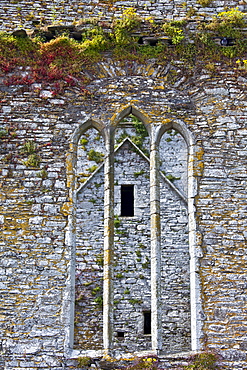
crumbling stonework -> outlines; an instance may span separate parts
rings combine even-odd
[[[87,354],[93,357],[105,355],[117,356],[145,350],[163,355],[167,364],[175,353],[180,358],[183,351],[213,349],[221,353],[225,367],[231,369],[246,369],[245,285],[246,203],[246,149],[247,145],[246,112],[246,75],[240,76],[236,70],[221,70],[214,74],[205,69],[197,73],[185,75],[180,63],[159,65],[153,59],[144,66],[134,62],[116,62],[110,58],[99,62],[86,88],[92,93],[87,98],[72,87],[56,97],[48,90],[40,90],[35,86],[6,86],[0,79],[0,127],[5,133],[0,139],[1,192],[0,197],[1,255],[0,300],[1,358],[3,369],[60,369],[68,367],[78,356]],[[22,2],[3,5],[3,29],[10,29],[7,16],[11,11],[14,27],[29,10],[36,14],[42,3]],[[162,17],[172,11],[174,17],[184,16],[185,9],[180,1],[161,4],[139,4],[138,12]],[[134,217],[121,217],[121,185],[134,185]],[[201,8],[196,1],[190,4],[207,16],[228,6],[240,6],[240,10],[247,10],[243,1],[213,1],[213,7]],[[144,125],[148,134],[139,148],[134,141],[135,131],[127,119],[134,116]],[[151,311],[151,334],[144,334],[144,314]],[[106,11],[106,4],[89,5],[84,13]],[[73,9],[67,19],[78,16],[80,4],[69,2]],[[52,15],[52,8],[47,1],[41,10]],[[89,154],[90,149],[102,154],[96,161]],[[28,163],[29,152],[35,153],[36,162]],[[118,141],[125,128],[127,136]],[[124,3],[116,2],[116,11]],[[26,27],[30,19],[22,21]],[[68,5],[63,2],[65,13]]]
[[[192,13],[195,19],[207,20],[219,12],[225,11],[226,8],[232,8],[238,6],[240,11],[245,11],[246,6],[245,1],[231,0],[213,0],[211,4],[207,6],[203,6],[196,0],[160,0],[155,2],[149,1],[137,1],[129,0],[127,3],[125,0],[113,1],[93,1],[95,2],[66,0],[58,1],[49,1],[37,0],[34,2],[30,0],[12,1],[3,0],[2,2],[0,26],[2,30],[15,30],[21,26],[30,31],[35,25],[39,25],[39,22],[44,25],[57,24],[61,23],[74,24],[79,23],[88,18],[99,17],[103,21],[111,21],[113,16],[120,17],[122,13],[122,9],[126,7],[132,7],[136,8],[139,14],[144,17],[152,17],[158,20],[183,18]]]

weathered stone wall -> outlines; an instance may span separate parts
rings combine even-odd
[[[222,12],[227,8],[238,7],[240,11],[246,11],[246,5],[245,1],[233,0],[213,0],[209,6],[205,7],[201,6],[197,0],[175,0],[141,1],[136,2],[132,0],[126,1],[122,0],[118,1],[74,1],[70,0],[56,1],[49,1],[37,0],[34,2],[30,0],[20,1],[10,1],[3,0],[1,3],[1,8],[0,29],[5,31],[13,30],[21,26],[28,30],[32,30],[35,26],[35,21],[45,24],[74,24],[79,23],[83,19],[96,17],[103,21],[111,21],[113,17],[118,17],[122,14],[122,10],[127,7],[134,7],[141,16],[146,17],[152,17],[158,20],[183,18],[193,13],[193,19],[208,19],[218,12]]]
[[[87,88],[94,93],[94,97],[86,98],[71,90],[56,99],[29,88],[1,86],[0,94],[1,104],[0,126],[8,130],[8,136],[1,138],[1,280],[0,289],[2,354],[6,369],[37,368],[62,368],[71,355],[68,349],[69,329],[74,322],[69,316],[71,296],[71,263],[74,252],[68,234],[71,201],[69,176],[76,165],[69,160],[71,136],[83,122],[96,122],[100,130],[117,124],[120,112],[127,116],[131,110],[140,113],[152,139],[158,130],[165,131],[173,127],[181,132],[189,143],[189,134],[193,141],[190,147],[189,180],[193,172],[194,188],[189,187],[189,199],[194,201],[196,225],[190,226],[190,257],[197,256],[197,265],[193,276],[197,276],[197,286],[192,288],[202,305],[196,320],[203,321],[202,334],[199,338],[201,346],[219,350],[228,369],[246,369],[245,289],[246,281],[245,265],[246,233],[246,149],[247,143],[246,114],[246,78],[233,71],[227,72],[221,71],[213,77],[205,71],[198,75],[181,80],[183,73],[179,67],[163,66],[151,73],[148,65],[138,69],[129,64],[122,69],[109,60],[107,69],[112,72],[95,76],[94,80]],[[38,168],[27,166],[24,162],[28,156],[20,150],[26,141],[34,141],[41,161]],[[181,228],[186,229],[185,222],[181,219]],[[187,251],[182,250],[187,259]],[[181,217],[184,212],[181,205]],[[196,246],[191,242],[196,239]]]

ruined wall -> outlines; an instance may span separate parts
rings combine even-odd
[[[152,131],[155,127],[183,122],[195,138],[194,165],[193,172],[197,185],[194,191],[197,228],[197,242],[200,260],[198,268],[201,284],[197,289],[202,298],[203,336],[201,340],[207,347],[219,349],[230,368],[244,368],[246,362],[244,315],[246,308],[244,297],[245,277],[244,263],[246,228],[245,194],[246,182],[246,125],[245,78],[224,73],[213,79],[206,73],[196,78],[196,87],[192,78],[175,89],[163,77],[147,77],[144,71],[142,76],[106,77],[92,82],[88,87],[94,94],[94,99],[81,97],[70,91],[58,98],[43,98],[31,91],[23,91],[18,86],[1,89],[1,126],[9,129],[8,135],[1,139],[1,272],[1,323],[2,353],[7,369],[22,367],[24,363],[31,368],[41,367],[46,368],[53,367],[57,369],[70,358],[69,352],[64,351],[68,342],[68,310],[70,283],[71,248],[66,237],[68,218],[69,185],[66,174],[66,158],[72,133],[88,116],[109,126],[109,119],[128,106],[135,107],[148,117]],[[27,140],[36,142],[36,149],[41,161],[38,168],[25,165],[26,155],[21,149]],[[167,68],[166,77],[171,72]],[[178,72],[177,81],[181,78]],[[190,98],[186,93],[190,90]]]
[[[6,86],[3,75],[0,81],[0,164],[1,170],[0,191],[1,261],[0,300],[1,360],[5,369],[31,368],[58,369],[74,365],[82,346],[87,344],[84,334],[86,326],[90,329],[96,322],[91,317],[92,309],[97,319],[96,333],[87,333],[102,350],[102,313],[100,304],[101,289],[102,266],[103,204],[103,168],[99,169],[92,181],[85,182],[95,162],[88,163],[81,143],[73,143],[72,136],[87,122],[98,127],[99,134],[94,135],[93,149],[102,151],[107,161],[106,141],[103,133],[116,127],[120,119],[134,111],[142,118],[152,140],[160,133],[161,139],[159,157],[161,171],[173,176],[172,184],[161,181],[161,235],[162,254],[161,261],[163,330],[165,334],[162,346],[163,353],[190,349],[190,316],[194,333],[197,329],[198,348],[214,349],[220,352],[226,367],[230,369],[246,369],[245,291],[246,287],[245,258],[246,250],[246,149],[247,145],[246,112],[246,74],[237,70],[235,65],[227,70],[215,68],[214,72],[205,69],[185,74],[180,63],[158,65],[154,60],[142,66],[135,62],[115,62],[110,59],[98,63],[98,68],[90,74],[91,80],[86,87],[92,94],[87,97],[71,86],[55,98],[51,91],[35,84],[28,86]],[[121,266],[130,264],[129,281],[117,283],[115,293],[115,317],[119,321],[115,332],[132,328],[122,325],[121,309],[131,313],[142,331],[141,312],[149,310],[150,270],[148,263],[139,281],[132,276],[149,254],[148,249],[129,255],[125,244],[127,236],[120,237],[118,230],[124,232],[128,229],[135,238],[138,229],[144,242],[148,240],[149,215],[145,213],[145,228],[135,227],[128,220],[115,231],[116,253],[124,252],[127,256],[115,270],[116,274],[121,273]],[[122,12],[121,6],[137,5],[131,3],[115,2],[112,7],[107,4],[61,3],[13,1],[9,3],[2,1],[1,30],[11,30],[23,25],[27,29],[33,28],[32,21],[46,17],[48,23],[60,21],[70,23],[84,17],[95,15],[107,19]],[[245,1],[213,1],[209,8],[203,8],[196,2],[137,3],[139,14],[158,18],[184,17],[191,6],[197,10],[196,18],[204,19],[228,6],[246,10]],[[115,349],[129,350],[131,345],[116,337]],[[148,187],[148,180],[143,173],[135,177],[130,169],[134,180]],[[144,305],[134,309],[138,303],[125,298],[134,287],[131,299],[144,299]],[[149,188],[139,195],[145,204],[144,210],[148,208]],[[116,183],[115,214],[119,213],[119,189]],[[140,347],[149,349],[149,340],[141,335]],[[77,203],[72,196],[74,178],[78,192]],[[181,132],[187,143],[177,136],[168,132],[172,129]],[[86,325],[82,325],[82,312],[85,308],[88,312]],[[134,291],[135,284],[143,288],[143,297]],[[81,298],[82,285],[86,296],[90,298],[86,303]],[[120,306],[118,294],[122,296],[125,290],[124,304]],[[190,299],[197,311],[189,312]],[[173,340],[166,348],[166,339],[172,336]],[[116,171],[116,182],[124,178]],[[188,211],[185,203],[188,194],[190,207]],[[181,157],[179,170],[176,164],[177,156]],[[77,213],[77,226],[71,215]],[[188,150],[190,155],[187,172],[186,166]],[[141,165],[146,172],[147,164],[141,160]],[[167,149],[162,157],[163,141]],[[75,300],[75,316],[71,314]],[[174,195],[173,184],[179,192]],[[93,277],[92,290],[88,284]],[[92,266],[93,276],[87,269]],[[31,163],[29,156],[35,154]],[[94,226],[88,229],[88,222]],[[168,291],[163,290],[168,283]]]
[[[20,26],[28,30],[34,29],[40,22],[44,25],[57,24],[80,24],[82,19],[97,17],[103,21],[111,21],[113,17],[119,17],[122,13],[123,8],[129,7],[133,7],[137,9],[138,14],[144,17],[152,17],[158,20],[183,18],[190,14],[195,20],[202,19],[207,19],[217,13],[223,11],[228,7],[230,8],[238,6],[240,11],[246,11],[246,1],[230,0],[213,0],[211,4],[207,6],[202,6],[198,0],[177,0],[139,1],[95,1],[94,2],[65,0],[57,1],[48,1],[38,0],[34,2],[30,0],[10,1],[2,0],[0,27],[1,30],[14,30]]]

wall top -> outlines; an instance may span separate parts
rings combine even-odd
[[[154,0],[121,0],[117,1],[113,0],[103,0],[105,1],[95,0],[91,1],[87,0],[78,1],[72,0],[63,0],[49,1],[37,0],[34,2],[31,0],[1,0],[0,31],[12,31],[17,28],[33,29],[40,22],[49,24],[56,23],[69,24],[78,22],[82,19],[96,17],[100,18],[103,21],[109,21],[114,17],[118,17],[122,14],[123,8],[134,7],[138,13],[143,17],[152,17],[157,20],[167,19],[167,20],[184,18],[189,15],[193,19],[205,19],[210,18],[215,14],[237,6],[241,12],[247,11],[247,4],[246,0]]]

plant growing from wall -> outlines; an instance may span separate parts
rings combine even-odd
[[[155,370],[157,369],[159,364],[159,360],[157,356],[153,355],[147,355],[147,356],[136,358],[131,365],[127,366],[126,370],[140,370],[144,369],[149,370]]]
[[[231,10],[219,13],[218,15],[214,17],[212,21],[207,25],[206,24],[206,29],[210,30],[211,31],[216,35],[218,35],[224,37],[232,37],[236,38],[241,36],[241,28],[243,28],[245,24],[245,13],[242,12],[237,9],[239,8],[233,8]]]
[[[85,150],[86,148],[85,147],[88,143],[88,139],[84,138],[81,138],[80,143],[82,145],[82,149]]]
[[[94,301],[97,305],[98,307],[102,308],[103,306],[103,296],[99,295],[101,296],[96,297],[94,300]]]
[[[100,152],[96,151],[93,149],[91,149],[88,153],[87,158],[92,161],[94,161],[98,164],[102,162],[104,157],[104,156],[105,155]]]
[[[82,34],[82,41],[78,42],[66,36],[61,35],[48,42],[43,43],[39,37],[16,37],[0,32],[0,75],[5,76],[4,83],[8,86],[16,85],[29,86],[38,82],[43,87],[49,87],[53,96],[63,93],[66,89],[73,88],[79,90],[80,94],[88,97],[92,95],[85,87],[89,81],[88,74],[83,72],[84,68],[92,69],[95,62],[104,59],[102,52],[107,51],[112,53],[117,60],[136,60],[143,64],[146,59],[156,57],[159,63],[176,60],[180,60],[186,69],[196,68],[200,63],[204,65],[216,62],[227,66],[229,59],[236,57],[240,58],[246,50],[247,46],[243,36],[243,29],[245,25],[245,14],[236,8],[220,13],[208,23],[198,21],[196,33],[189,32],[185,23],[195,14],[187,14],[186,22],[184,20],[180,21],[165,22],[162,28],[164,33],[171,39],[173,46],[171,47],[165,43],[158,41],[156,46],[144,45],[139,45],[133,33],[143,22],[153,28],[154,22],[145,21],[138,16],[133,8],[128,8],[123,11],[121,19],[115,20],[107,26],[110,32],[106,32],[102,23],[98,19],[85,22],[86,26]],[[234,40],[233,45],[225,47],[219,46],[215,41],[215,37],[230,38]],[[197,0],[203,6],[209,5],[209,0]],[[39,93],[39,88],[32,90]],[[141,142],[135,138],[137,145]]]
[[[80,356],[80,358],[79,356],[77,360],[78,362],[78,366],[82,368],[89,367],[91,363],[91,358],[87,356]]]
[[[113,24],[113,34],[115,43],[117,48],[121,48],[126,47],[130,48],[135,40],[132,36],[131,38],[130,32],[139,27],[141,22],[141,20],[136,13],[135,9],[133,8],[128,8],[123,11],[123,13],[120,19],[116,20]]]
[[[31,141],[28,141],[24,143],[21,149],[21,153],[24,154],[32,154],[36,152],[36,146],[35,142]]]
[[[183,26],[187,23],[184,21],[174,21],[166,23],[163,25],[163,29],[166,35],[168,35],[171,39],[173,45],[175,45],[179,44],[183,41],[185,37],[183,29]]]
[[[217,362],[219,360],[218,356],[214,353],[210,352],[203,352],[198,354],[192,355],[189,359],[189,364],[186,366],[184,366],[184,370],[215,370],[219,369]]]
[[[214,0],[197,0],[198,4],[199,4],[203,7],[207,7],[211,5],[213,1]]]
[[[2,128],[0,128],[0,138],[3,138],[7,136],[8,135],[8,131]]]
[[[114,226],[115,228],[119,228],[120,226],[120,220],[117,214],[116,216],[115,214],[114,219]]]
[[[176,180],[180,180],[180,177],[175,177],[174,175],[170,174],[168,175],[166,175],[166,177],[169,181],[174,182]]]
[[[23,163],[25,165],[28,167],[39,167],[40,161],[40,159],[38,155],[36,154],[30,154],[27,159],[28,160],[24,160]]]
[[[37,175],[37,177],[39,177],[43,179],[46,179],[48,176],[48,174],[46,170],[44,169],[42,169]]]
[[[40,161],[40,157],[37,155],[36,150],[37,152],[37,147],[34,141],[28,141],[24,143],[20,151],[22,155],[28,155],[28,158],[25,160],[23,160],[23,164],[27,166],[28,167],[39,167]]]

